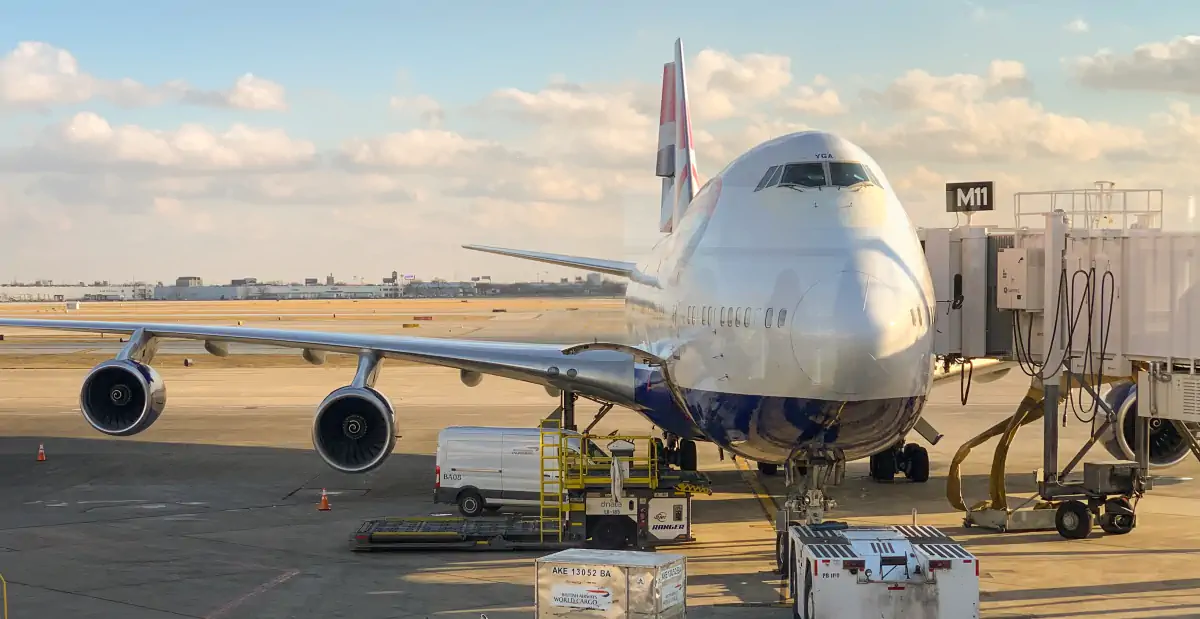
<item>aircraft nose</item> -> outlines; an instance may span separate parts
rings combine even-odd
[[[805,293],[795,309],[790,331],[794,356],[804,374],[816,385],[843,396],[856,396],[863,399],[875,397],[909,370],[915,360],[905,353],[919,341],[926,331],[923,307],[915,286],[894,284],[858,270],[845,270],[820,280]]]

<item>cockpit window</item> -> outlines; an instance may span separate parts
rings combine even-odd
[[[831,185],[835,187],[848,187],[863,183],[874,183],[866,168],[862,164],[854,162],[829,162],[829,166]]]
[[[827,185],[824,167],[822,163],[817,162],[813,163],[798,163],[785,166],[779,185],[798,185],[802,187],[822,187]]]
[[[766,172],[762,178],[759,182],[754,191],[758,191],[764,188],[768,183],[771,179],[774,173],[780,166],[771,166]]]

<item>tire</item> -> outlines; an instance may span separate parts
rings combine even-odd
[[[698,461],[696,441],[688,440],[681,440],[679,446],[679,454],[680,468],[685,471],[697,471]]]
[[[1131,532],[1136,525],[1136,516],[1132,514],[1132,507],[1129,501],[1122,497],[1108,499],[1104,505],[1104,512],[1099,521],[1101,528],[1105,533],[1113,535],[1122,535]]]
[[[1069,539],[1083,539],[1089,536],[1093,525],[1092,513],[1084,503],[1072,499],[1061,504],[1056,511],[1055,522],[1056,528],[1062,537]]]
[[[789,536],[786,534],[777,534],[776,549],[776,572],[786,577],[789,576],[791,569],[789,553]]]
[[[812,566],[811,562],[806,562],[804,591],[802,598],[798,596],[796,600],[797,607],[804,605],[803,619],[814,619],[815,609],[815,602],[812,589]]]
[[[778,469],[778,465],[775,464],[759,462],[757,465],[759,472],[765,476],[773,476],[777,475]]]
[[[485,504],[480,494],[476,490],[470,488],[459,493],[457,503],[461,514],[466,517],[471,518],[480,516],[484,509]]]
[[[629,519],[623,516],[617,517],[600,517],[592,531],[591,535],[594,547],[609,550],[620,550],[626,548],[628,539],[627,528],[620,519]]]
[[[896,461],[894,451],[890,449],[886,451],[870,457],[871,471],[871,475],[874,480],[880,482],[889,482],[893,481],[897,472]]]
[[[922,446],[910,443],[904,450],[907,461],[906,477],[916,483],[924,483],[928,481],[929,477],[929,455],[927,450]]]

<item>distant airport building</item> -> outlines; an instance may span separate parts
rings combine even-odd
[[[76,301],[123,301],[146,300],[154,298],[155,288],[148,284],[131,284],[127,285],[0,285],[0,302],[53,302]]]
[[[306,278],[303,284],[274,282],[260,283],[255,277],[232,279],[229,285],[204,285],[201,278],[192,276],[178,277],[173,285],[139,283],[111,285],[107,282],[81,283],[77,285],[55,285],[47,279],[31,284],[0,285],[0,302],[134,301],[145,300],[215,301],[226,300],[370,299],[423,298],[453,298],[483,296],[620,296],[624,291],[624,283],[604,280],[596,273],[555,282],[492,283],[489,276],[471,277],[472,281],[452,282],[442,280],[422,281],[412,276],[393,272],[390,277],[383,277],[383,284],[349,284],[337,281],[330,274],[321,285],[318,278]]]

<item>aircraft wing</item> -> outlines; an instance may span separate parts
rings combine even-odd
[[[575,268],[627,278],[631,278],[636,274],[636,263],[619,261],[540,252],[492,247],[477,245],[462,245],[467,249],[518,258]]]
[[[0,318],[0,326],[133,335],[140,330],[146,336],[162,339],[196,340],[209,342],[265,345],[336,353],[357,354],[371,351],[385,358],[456,368],[463,371],[494,375],[575,392],[620,404],[632,403],[633,375],[633,357],[625,352],[610,350],[592,350],[570,355],[561,352],[565,347],[548,344],[518,343],[346,333],[176,324]]]

